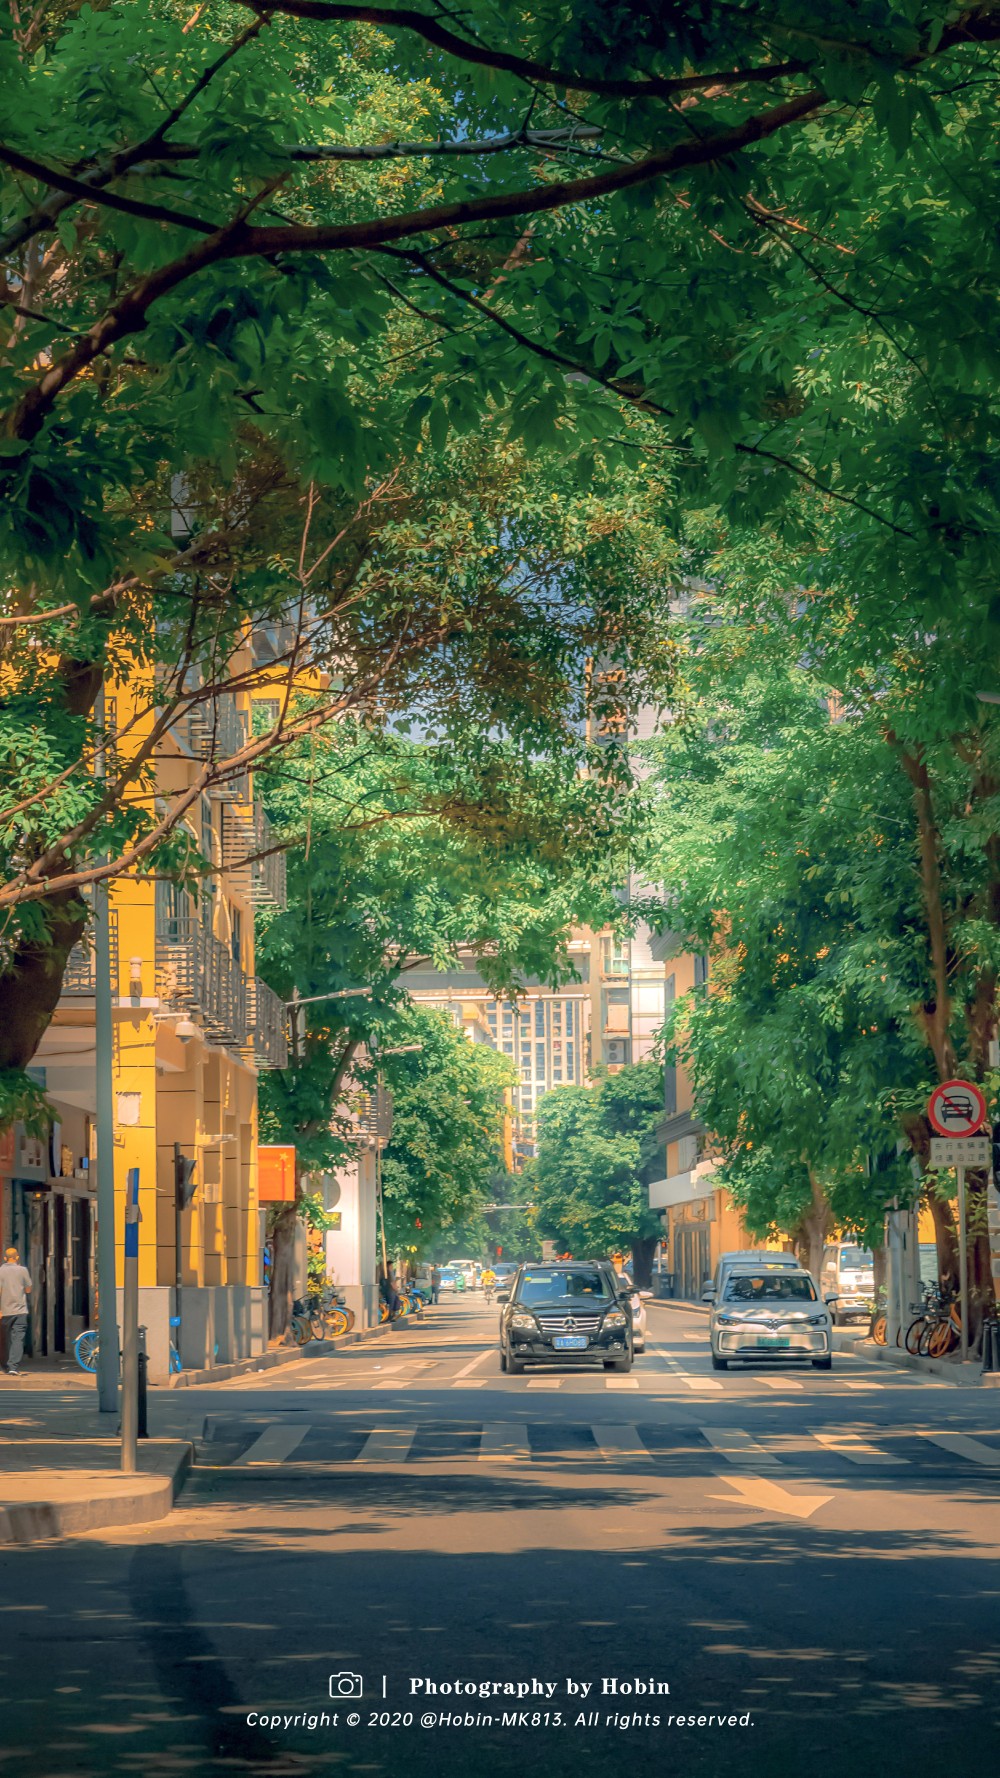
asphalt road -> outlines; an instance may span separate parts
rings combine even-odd
[[[0,1778],[170,1778],[184,1774],[521,1774],[529,1761],[548,1778],[599,1772],[766,1778],[813,1770],[832,1775],[873,1767],[890,1778],[993,1768],[998,1742],[1000,1392],[956,1389],[840,1355],[831,1374],[793,1368],[711,1373],[703,1317],[652,1307],[649,1348],[628,1378],[597,1371],[499,1375],[494,1312],[476,1297],[457,1300],[379,1342],[256,1377],[153,1397],[154,1430],[197,1437],[198,1463],[172,1519],[154,1527],[8,1551],[0,1559]],[[332,1673],[361,1675],[362,1700],[329,1698]],[[481,1695],[491,1685],[554,1688],[542,1693]]]

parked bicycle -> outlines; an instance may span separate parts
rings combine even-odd
[[[74,1356],[81,1369],[90,1374],[96,1373],[99,1353],[99,1332],[92,1328],[79,1334],[74,1342]],[[171,1374],[179,1374],[183,1369],[179,1353],[173,1341],[169,1341],[169,1369]],[[121,1341],[119,1332],[119,1364],[121,1361]],[[171,1326],[180,1324],[171,1319]]]

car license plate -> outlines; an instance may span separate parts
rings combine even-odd
[[[558,1336],[553,1339],[554,1348],[560,1350],[584,1350],[589,1344],[587,1336],[573,1335],[571,1336]]]
[[[782,1349],[790,1347],[790,1337],[784,1336],[770,1336],[758,1335],[756,1341],[757,1348]]]

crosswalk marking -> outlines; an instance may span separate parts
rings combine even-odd
[[[592,1429],[594,1439],[603,1456],[609,1460],[626,1458],[643,1461],[652,1461],[652,1456],[643,1443],[635,1425],[624,1423],[595,1425]]]
[[[759,1380],[774,1391],[788,1389],[799,1391],[803,1389],[802,1382],[788,1377],[763,1377]]]
[[[721,1391],[723,1387],[721,1383],[710,1378],[690,1376],[680,1373],[680,1378],[691,1390],[700,1390]]]
[[[995,1468],[1000,1467],[1000,1449],[988,1446],[973,1437],[962,1433],[934,1432],[921,1429],[920,1435],[955,1455],[985,1467]]]
[[[520,1423],[494,1422],[483,1425],[478,1456],[479,1461],[499,1462],[530,1460],[530,1450],[527,1427]]]
[[[410,1388],[412,1385],[408,1380],[395,1379],[391,1380],[377,1382],[371,1385],[373,1390],[384,1390],[388,1389],[403,1390]]]
[[[459,1389],[467,1388],[474,1389],[484,1388],[488,1387],[489,1379],[465,1379],[453,1381],[451,1387]]]
[[[458,1371],[454,1374],[457,1380],[467,1376],[487,1360],[492,1355],[488,1348],[487,1350],[479,1354]]]
[[[564,1378],[546,1378],[536,1377],[527,1379],[527,1387],[538,1389],[561,1389]]]
[[[370,1433],[356,1460],[359,1463],[398,1463],[406,1460],[416,1436],[416,1427],[380,1428]]]
[[[279,1464],[300,1444],[310,1430],[310,1425],[288,1426],[275,1423],[267,1426],[250,1447],[234,1460],[234,1466],[257,1466]]]
[[[888,1454],[848,1429],[832,1429],[834,1430],[813,1431],[811,1435],[817,1442],[858,1465],[893,1465],[907,1463],[908,1459]]]
[[[628,1376],[605,1376],[605,1390],[639,1390],[639,1379]]]
[[[780,1469],[781,1465],[777,1458],[754,1440],[745,1430],[737,1427],[704,1428],[699,1429],[702,1435],[713,1448],[730,1462],[745,1467]]]
[[[849,1389],[858,1390],[879,1389],[883,1387],[881,1383],[873,1379],[860,1380],[842,1379],[843,1386]]]

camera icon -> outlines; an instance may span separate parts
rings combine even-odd
[[[363,1684],[362,1675],[344,1671],[329,1676],[329,1694],[331,1698],[344,1700],[361,1699],[363,1694]]]

